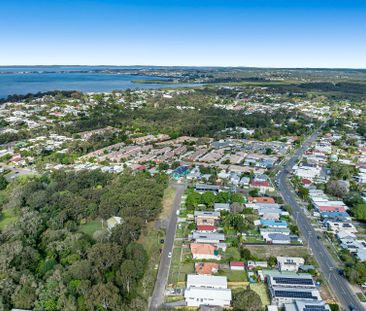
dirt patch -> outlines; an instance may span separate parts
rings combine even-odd
[[[165,189],[162,204],[163,208],[161,213],[159,217],[160,220],[165,220],[169,219],[173,205],[174,200],[176,192],[176,190],[174,187],[170,186],[169,187]]]

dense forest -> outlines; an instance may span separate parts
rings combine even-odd
[[[0,234],[0,310],[15,308],[52,311],[66,310],[146,310],[147,301],[140,296],[137,288],[146,268],[148,257],[145,249],[138,241],[145,223],[155,218],[161,210],[163,192],[167,184],[166,175],[151,177],[143,173],[133,174],[127,173],[117,176],[96,171],[66,172],[61,171],[48,176],[38,177],[27,180],[20,180],[9,185],[6,194],[3,210],[13,211],[17,218],[14,223],[5,227]],[[115,226],[109,231],[103,226],[91,236],[81,230],[82,226],[96,220],[106,220],[112,216],[121,216],[124,224]]]
[[[143,133],[164,133],[174,137],[184,135],[200,137],[212,137],[220,131],[230,127],[245,127],[256,130],[255,138],[264,140],[269,139],[278,139],[282,136],[289,135],[303,135],[308,129],[308,124],[314,121],[307,117],[283,110],[272,113],[270,119],[267,113],[257,112],[249,115],[244,112],[234,111],[212,107],[204,107],[200,109],[182,111],[169,107],[160,109],[156,109],[151,107],[144,107],[137,110],[123,109],[116,105],[115,107],[111,106],[107,108],[102,106],[95,108],[89,116],[80,119],[65,127],[59,127],[58,132],[65,134],[71,134],[79,132],[108,126],[137,129]],[[296,116],[298,122],[289,122],[289,120]],[[280,123],[280,127],[275,125]]]

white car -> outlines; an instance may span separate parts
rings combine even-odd
[[[169,252],[168,254],[168,258],[171,258],[172,256],[172,252]]]

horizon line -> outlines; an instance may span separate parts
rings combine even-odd
[[[0,69],[2,67],[59,67],[64,66],[87,67],[171,67],[171,68],[175,67],[186,68],[184,67],[203,68],[231,68],[264,69],[293,69],[291,70],[298,69],[322,69],[335,70],[340,69],[344,70],[348,69],[353,70],[366,70],[366,67],[317,67],[307,66],[303,67],[299,66],[290,67],[284,66],[286,67],[266,66],[268,67],[262,66],[250,66],[238,65],[234,66],[230,65],[227,66],[223,65],[140,65],[136,64],[130,65],[94,64],[46,64],[28,65],[23,64],[19,65],[0,65]]]

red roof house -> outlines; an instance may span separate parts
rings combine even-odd
[[[206,232],[215,232],[217,230],[216,226],[210,225],[197,225],[197,231]]]
[[[250,184],[250,186],[260,188],[264,187],[265,188],[269,188],[270,186],[270,185],[269,181],[262,181],[256,180],[252,180]]]
[[[230,269],[233,270],[245,270],[245,264],[246,263],[237,261],[234,261],[230,262]]]

